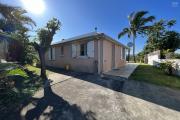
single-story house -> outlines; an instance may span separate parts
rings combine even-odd
[[[48,66],[61,68],[65,68],[68,66],[70,70],[76,71],[92,73],[97,73],[101,74],[102,73],[107,72],[113,69],[116,69],[126,64],[126,49],[128,49],[129,48],[115,40],[107,35],[103,33],[92,32],[90,33],[85,34],[68,39],[64,39],[59,42],[52,44],[50,48],[46,53],[45,58],[47,67]]]

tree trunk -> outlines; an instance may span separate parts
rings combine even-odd
[[[43,48],[40,48],[38,52],[39,54],[41,66],[41,75],[40,73],[41,78],[47,80],[46,70],[45,59],[45,52]]]
[[[133,58],[135,63],[136,63],[135,52],[135,36],[133,36]]]

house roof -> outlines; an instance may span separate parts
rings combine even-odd
[[[111,37],[103,33],[94,32],[90,32],[90,33],[83,34],[81,35],[66,39],[61,39],[63,40],[54,43],[51,45],[55,45],[64,43],[78,40],[85,38],[98,36],[99,34],[99,36],[104,37],[108,40],[115,43],[116,44],[123,46],[127,48],[129,48]]]

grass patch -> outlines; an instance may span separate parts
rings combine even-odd
[[[40,75],[40,68],[30,65],[26,65],[26,66],[28,70],[33,72],[38,75]],[[52,72],[53,71],[46,70],[47,75],[51,74]]]
[[[180,77],[174,76],[170,76],[166,74],[161,70],[153,66],[145,64],[140,64],[133,73],[130,77],[130,79],[146,82],[162,86],[165,86],[177,89],[180,89]]]
[[[11,75],[17,75],[21,76],[25,78],[29,77],[28,76],[25,71],[19,68],[11,70],[6,74]]]

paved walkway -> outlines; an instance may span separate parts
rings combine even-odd
[[[139,64],[137,63],[127,63],[125,66],[121,67],[118,69],[113,70],[105,73],[103,74],[110,75],[120,77],[128,79],[133,72]]]
[[[29,103],[25,104],[16,116],[13,116],[14,113],[8,116],[7,116],[6,120],[10,119],[35,120],[33,119],[40,120],[176,120],[180,119],[180,91],[171,89],[164,87],[155,86],[153,85],[131,80],[123,81],[104,80],[97,76],[89,74],[82,74],[76,75],[69,77],[69,74],[64,75],[56,73],[51,75],[49,79],[53,79],[55,84],[53,84],[49,90],[44,92],[43,90],[38,91]]]

